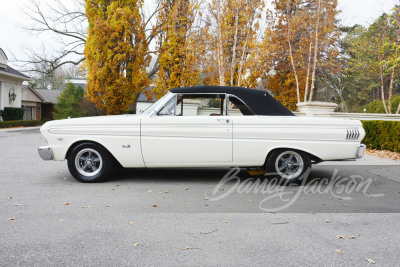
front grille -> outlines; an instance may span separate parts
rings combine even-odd
[[[351,140],[357,140],[359,138],[360,134],[359,130],[357,129],[348,129],[347,132],[346,139]]]

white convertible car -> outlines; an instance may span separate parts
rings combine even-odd
[[[46,123],[40,128],[49,146],[38,148],[42,159],[59,161],[67,159],[70,172],[80,182],[97,182],[107,177],[116,161],[125,168],[192,167],[263,167],[269,173],[291,182],[298,181],[312,164],[323,161],[357,159],[362,157],[366,147],[360,143],[365,134],[360,121],[352,120],[306,117],[296,116],[265,91],[233,87],[199,86],[195,87],[170,89],[168,93],[140,115],[122,115],[81,118],[51,121]]]

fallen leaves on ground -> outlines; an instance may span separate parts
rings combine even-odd
[[[365,153],[369,155],[378,157],[393,160],[400,161],[400,153],[390,151],[386,150],[381,150],[367,149]]]
[[[336,251],[337,253],[342,254],[341,250],[337,249],[335,249],[335,253]]]
[[[214,230],[209,232],[201,232],[199,233],[205,235],[213,233],[217,231],[217,229]]]
[[[375,264],[375,261],[371,259],[366,259],[366,261],[372,264]]]

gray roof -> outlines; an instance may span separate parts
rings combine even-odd
[[[35,91],[39,93],[48,103],[57,104],[58,102],[58,98],[61,94],[64,91],[60,90],[56,90],[40,89],[35,89]]]
[[[21,89],[25,89],[25,87],[28,91],[29,90],[44,102],[46,102],[46,100],[40,93],[33,89],[32,88],[31,86],[27,85],[22,85]]]
[[[32,79],[28,76],[16,70],[9,66],[8,66],[4,69],[5,68],[0,68],[0,75],[1,73],[14,75],[16,76],[20,76],[22,78],[26,78],[28,80]]]

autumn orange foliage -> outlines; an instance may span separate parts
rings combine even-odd
[[[88,73],[88,77],[87,92],[89,100],[93,102],[98,108],[104,111],[108,114],[119,114],[129,109],[130,104],[134,102],[141,92],[149,83],[146,72],[146,68],[149,64],[148,47],[145,34],[144,27],[140,13],[140,9],[143,3],[138,0],[86,0],[86,13],[89,23],[88,35],[85,50]]]

